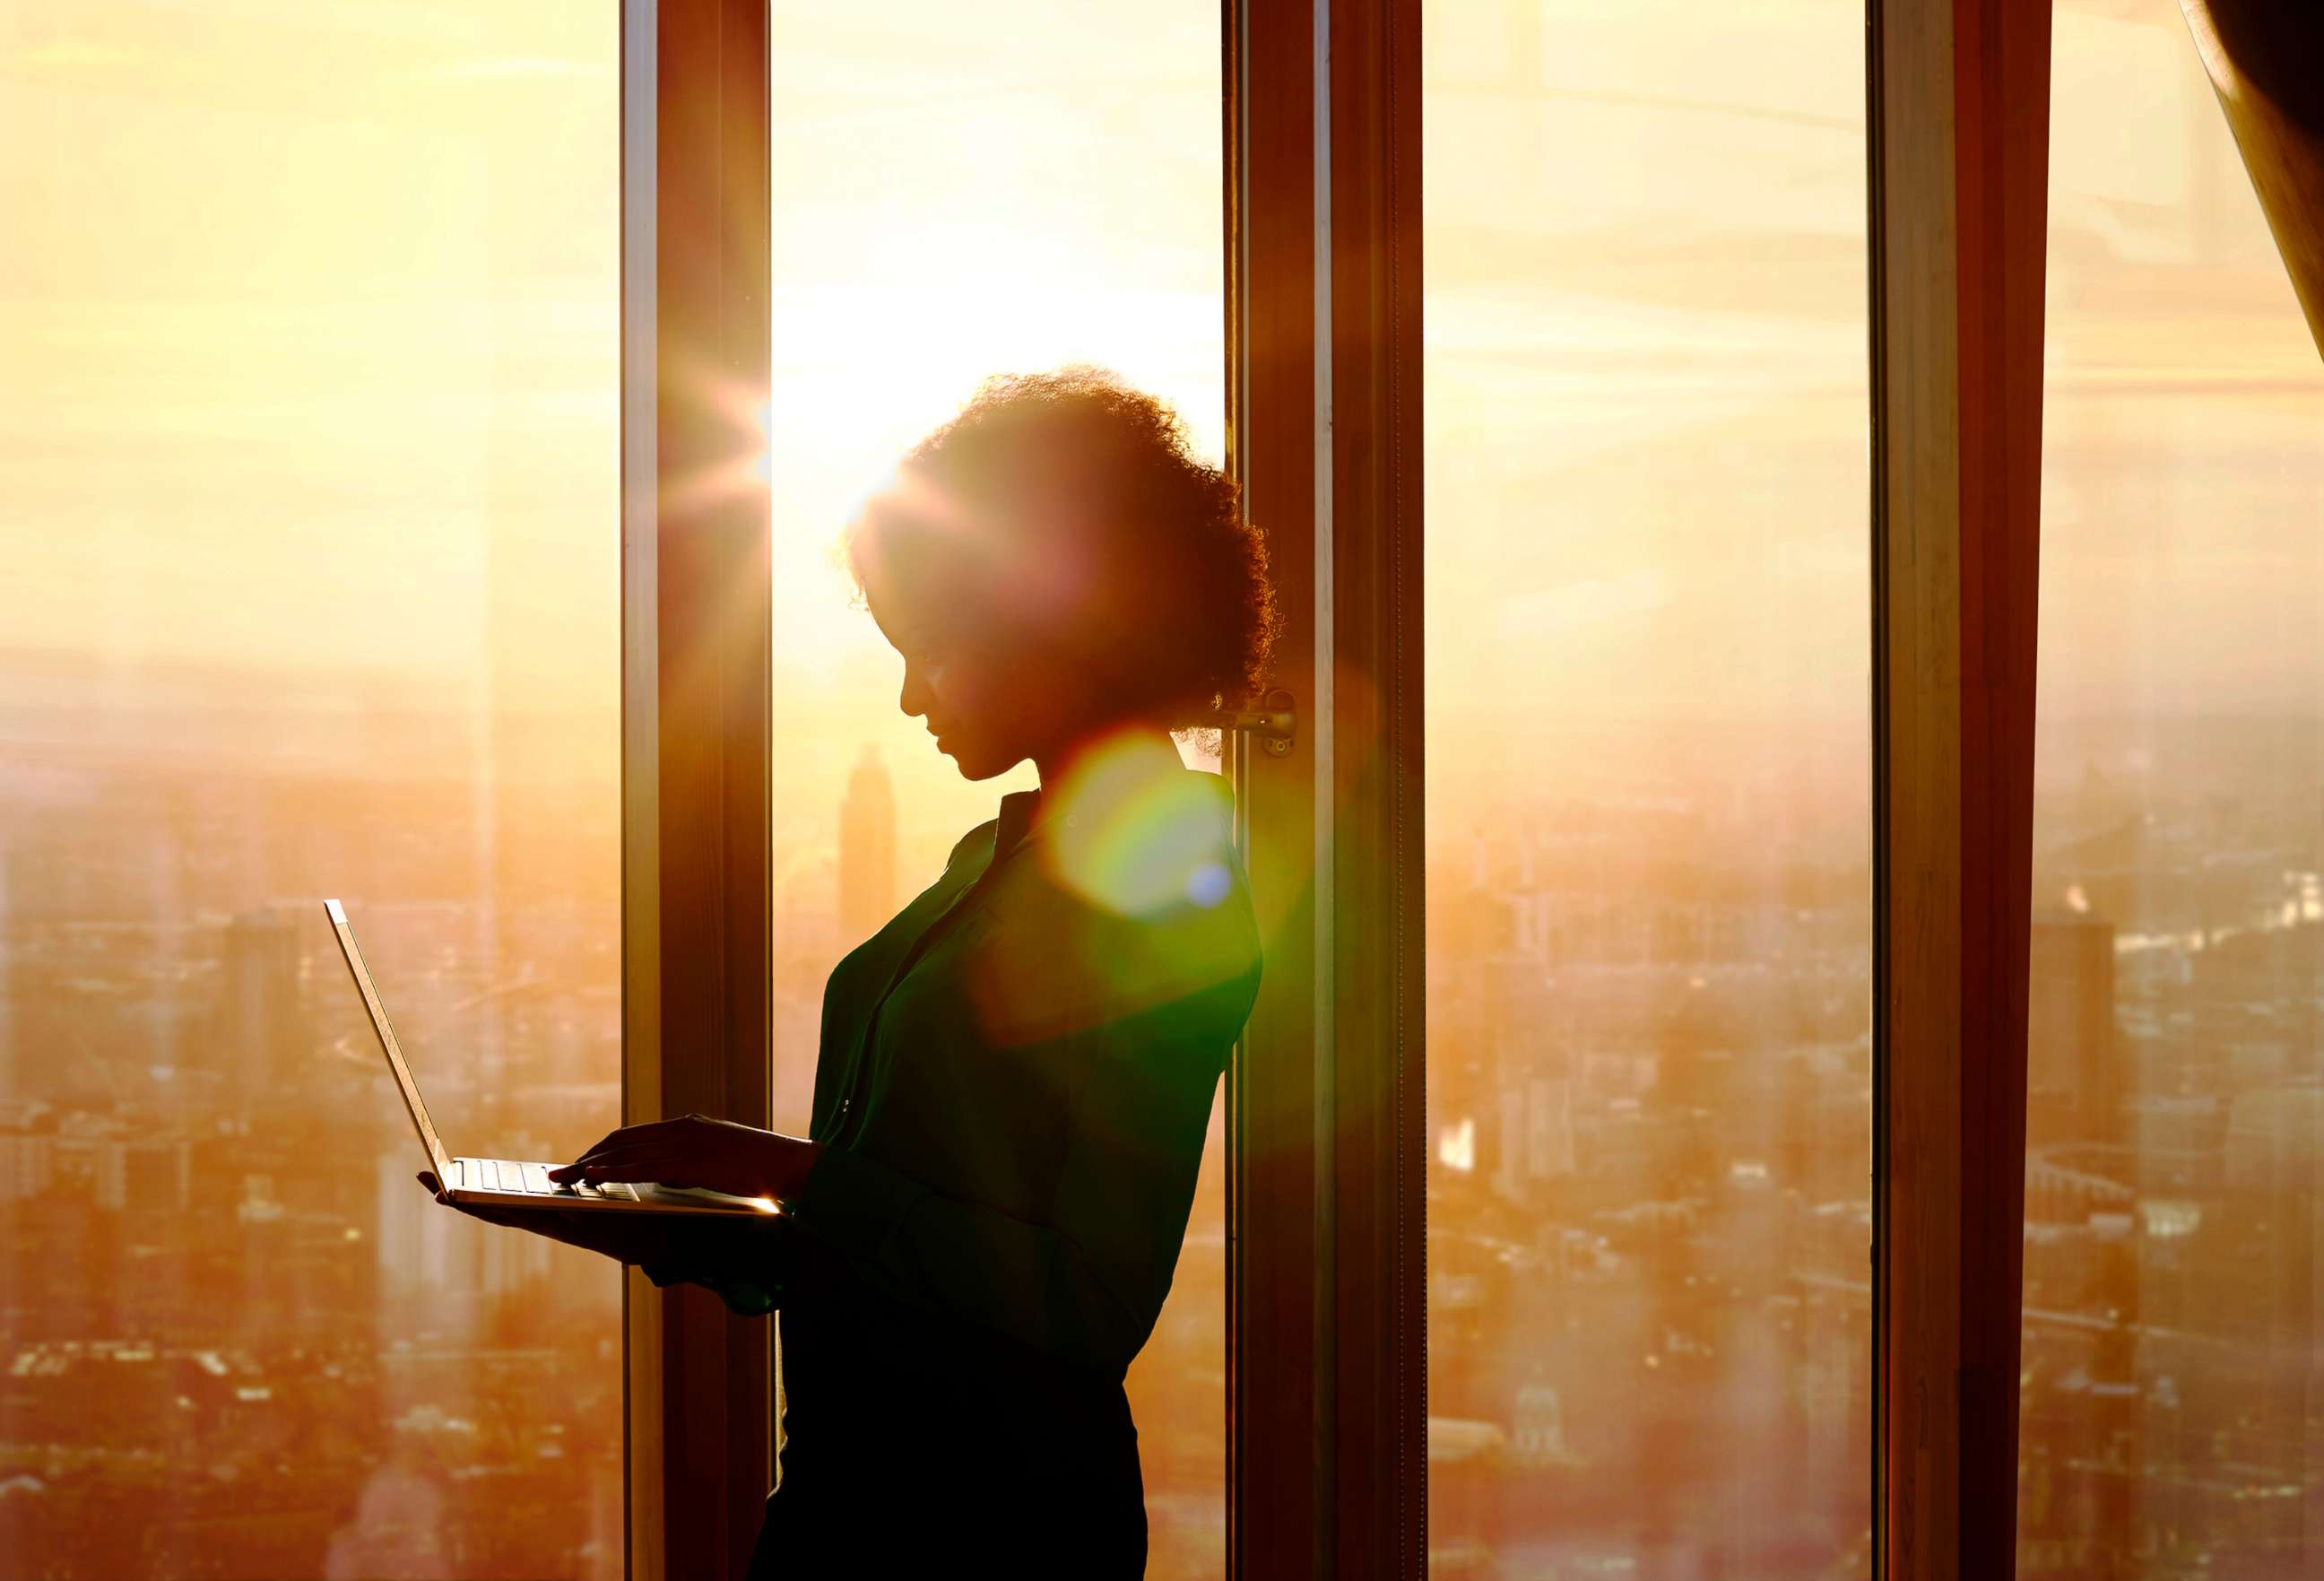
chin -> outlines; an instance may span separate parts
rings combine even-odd
[[[986,762],[973,758],[954,758],[956,770],[964,780],[973,782],[989,781],[1007,772],[1015,764]]]
[[[939,748],[940,753],[953,760],[956,770],[964,780],[973,782],[989,781],[1007,772],[1023,760],[1022,755],[1003,761],[999,754],[982,753],[972,748]]]

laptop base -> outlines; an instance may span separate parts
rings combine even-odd
[[[696,1188],[671,1188],[652,1183],[558,1184],[547,1179],[549,1164],[456,1157],[443,1182],[447,1200],[502,1210],[616,1212],[722,1216],[777,1216],[779,1210],[769,1199],[743,1197]]]

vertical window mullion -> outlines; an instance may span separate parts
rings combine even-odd
[[[1323,1378],[1314,1351],[1321,1303],[1317,1281],[1315,1117],[1314,1069],[1315,956],[1314,744],[1305,716],[1315,699],[1314,137],[1314,14],[1308,0],[1230,0],[1225,9],[1229,60],[1231,458],[1250,518],[1266,532],[1284,625],[1274,677],[1303,716],[1300,738],[1287,756],[1239,753],[1237,793],[1250,835],[1246,855],[1267,957],[1260,994],[1230,1073],[1230,1575],[1257,1578],[1318,1575]]]
[[[1400,0],[1340,0],[1318,67],[1328,73],[1328,310],[1330,586],[1333,764],[1318,792],[1331,795],[1333,1050],[1330,1081],[1334,1237],[1330,1268],[1334,1384],[1336,1576],[1425,1577],[1426,1570],[1425,1265],[1422,586],[1421,6]]]
[[[656,289],[657,5],[654,0],[622,0],[622,1123],[652,1115],[659,1086],[659,847],[656,552]],[[661,1308],[656,1290],[637,1269],[623,1270],[624,1572],[635,1581],[658,1581],[663,1575]]]
[[[768,487],[750,460],[764,442],[754,405],[734,394],[768,387],[768,39],[763,0],[624,0],[624,1095],[625,1123],[694,1112],[762,1125],[770,1123],[770,635]],[[632,1576],[741,1576],[772,1477],[771,1328],[766,1319],[734,1318],[711,1291],[687,1285],[659,1290],[632,1269],[624,1295]]]
[[[1419,9],[1385,0],[1316,5],[1250,3],[1229,7],[1234,460],[1252,518],[1268,533],[1286,625],[1277,679],[1293,696],[1299,735],[1289,755],[1240,754],[1253,881],[1268,949],[1265,984],[1233,1077],[1231,1556],[1240,1576],[1421,1576],[1425,1570],[1425,1196],[1421,1009]]]
[[[1877,1241],[1881,1573],[1895,1577],[2009,1576],[2014,1561],[2033,750],[2051,9],[1981,0],[1875,0],[1871,11],[1875,495],[1875,1056],[1880,1074]]]

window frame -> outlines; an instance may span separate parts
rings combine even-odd
[[[695,1112],[762,1126],[771,1123],[770,487],[749,460],[763,441],[761,416],[732,393],[766,389],[770,374],[767,13],[763,0],[622,0],[622,933],[624,1123]],[[713,1292],[687,1284],[658,1290],[635,1267],[625,1271],[623,1317],[627,1573],[635,1578],[738,1576],[746,1569],[773,1470],[774,1325],[730,1314]]]
[[[1269,543],[1284,625],[1275,679],[1293,697],[1298,733],[1288,754],[1237,754],[1237,797],[1256,836],[1245,848],[1269,957],[1259,1000],[1230,1075],[1230,1576],[1422,1576],[1426,1569],[1425,1047],[1423,1043],[1419,134],[1421,7],[1409,0],[1227,0],[1230,463]],[[1242,1354],[1309,1359],[1254,1376]],[[1379,985],[1380,993],[1341,994],[1341,983]]]
[[[2034,687],[2036,653],[2051,8],[1997,0],[1869,0],[1867,16],[1872,471],[1874,1019],[1874,1574],[1900,1580],[2014,1576]]]
[[[1286,756],[1237,736],[1229,755],[1269,970],[1229,1080],[1228,1568],[1231,1576],[1424,1576],[1426,1567],[1419,0],[1222,0],[1230,464],[1271,536],[1288,629],[1279,655],[1299,734]],[[2050,9],[2005,0],[1867,0],[1872,368],[1875,1567],[1902,1578],[2012,1575]],[[704,388],[763,389],[769,374],[767,14],[764,0],[622,0],[623,1114],[626,1122],[692,1111],[769,1123],[770,761],[768,492],[760,481],[706,502],[673,485],[751,448],[747,426]],[[624,1303],[629,1567],[633,1576],[741,1575],[772,1469],[773,1326],[733,1317],[706,1291],[657,1289],[630,1271]],[[1244,1354],[1310,1359],[1254,1376]],[[1342,996],[1340,983],[1386,985],[1377,995]]]

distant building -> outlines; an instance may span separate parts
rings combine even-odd
[[[449,1287],[451,1234],[456,1216],[438,1206],[416,1182],[410,1162],[401,1148],[382,1153],[374,1163],[376,1215],[373,1237],[377,1262],[381,1298],[399,1307],[424,1305],[430,1294]]]
[[[1518,1463],[1533,1465],[1557,1464],[1569,1458],[1565,1439],[1563,1406],[1557,1389],[1536,1377],[1517,1390],[1512,1413],[1512,1436]]]
[[[306,1049],[300,985],[300,952],[296,926],[280,911],[256,911],[234,917],[226,932],[220,1032],[231,1089],[244,1103],[254,1102],[281,1092],[299,1074],[299,1063]]]
[[[837,915],[841,927],[851,940],[867,938],[891,919],[895,907],[896,820],[892,782],[873,748],[868,747],[851,774],[840,811]]]
[[[0,1202],[28,1200],[46,1192],[54,1178],[56,1167],[56,1138],[46,1133],[11,1132],[0,1133]]]
[[[132,1208],[183,1211],[192,1197],[190,1145],[184,1142],[134,1142],[107,1138],[96,1143],[94,1185],[98,1207],[115,1213]]]
[[[1497,1191],[1515,1203],[1525,1203],[1535,1182],[1573,1174],[1576,1162],[1570,1082],[1563,1078],[1532,1076],[1512,1083],[1498,1095],[1500,1131],[1492,1182]]]
[[[2031,1146],[2114,1140],[2120,1130],[2125,1088],[2115,1038],[2115,929],[2111,923],[2087,913],[2061,911],[2035,916],[2031,929],[2028,997],[2028,1140]]]
[[[2234,1255],[2205,1282],[2219,1307],[2241,1327],[2239,1362],[2262,1382],[2245,1413],[2255,1437],[2264,1443],[2298,1444],[2314,1432],[2312,1398],[2319,1366],[2318,1315],[2324,1303],[2324,1083],[2306,1079],[2251,1091],[2235,1099],[2225,1141]]]
[[[413,1166],[399,1146],[375,1160],[374,1252],[381,1299],[392,1313],[424,1312],[447,1331],[459,1332],[480,1326],[491,1302],[538,1292],[551,1272],[552,1243],[541,1237],[482,1225],[435,1203],[414,1179]],[[505,1150],[513,1157],[544,1156],[546,1148],[526,1145]]]

